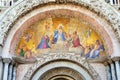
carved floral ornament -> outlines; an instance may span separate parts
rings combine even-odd
[[[53,62],[59,60],[63,60],[61,61],[68,60],[66,61],[74,63],[77,64],[75,63],[82,65],[82,68],[83,66],[85,70],[88,70],[88,73],[91,74],[94,80],[101,80],[99,76],[95,71],[91,65],[79,55],[72,53],[50,53],[48,54],[42,54],[41,57],[39,57],[37,62],[31,67],[30,67],[28,71],[24,77],[23,80],[30,80],[30,79],[33,75],[34,72],[42,66],[43,66],[47,63],[50,62],[50,64],[53,60]]]
[[[3,45],[4,43],[5,38],[6,38],[9,31],[13,25],[18,19],[21,16],[31,10],[37,6],[44,4],[51,3],[65,3],[69,2],[67,3],[72,2],[79,4],[77,5],[82,5],[82,6],[87,8],[93,11],[99,15],[100,16],[106,19],[106,22],[107,20],[113,29],[116,35],[116,36],[120,42],[120,33],[119,29],[120,31],[119,25],[120,27],[120,17],[119,13],[110,6],[105,3],[105,2],[98,0],[68,0],[70,1],[66,0],[55,0],[57,1],[53,0],[21,0],[19,1],[14,5],[7,10],[6,10],[4,14],[1,15],[0,20],[0,44]]]

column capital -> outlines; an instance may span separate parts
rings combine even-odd
[[[12,59],[10,63],[10,64],[14,66],[16,63],[13,59]]]
[[[3,62],[6,63],[10,63],[11,61],[11,59],[9,58],[3,58]]]
[[[0,54],[2,54],[2,51],[3,45],[0,44]]]
[[[3,47],[3,44],[0,44],[0,47]]]
[[[17,67],[18,65],[18,64],[15,60],[11,60],[11,63],[12,65]]]
[[[15,62],[13,65],[13,66],[18,67],[18,63]]]
[[[2,60],[2,56],[0,56],[0,62]]]
[[[107,66],[109,65],[109,62],[104,62],[104,65]]]
[[[120,57],[115,57],[111,59],[114,61],[120,61]]]
[[[109,64],[112,64],[113,62],[112,58],[111,60],[110,58],[108,61]]]

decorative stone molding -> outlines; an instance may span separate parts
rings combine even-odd
[[[19,63],[14,60],[13,58],[10,63],[12,66],[17,67]]]
[[[109,64],[113,64],[113,60],[111,59],[109,59],[108,62]]]
[[[18,57],[20,56],[17,57],[13,57],[14,63],[23,64],[32,63],[34,63],[38,60],[34,59],[28,59],[28,60],[22,57]]]
[[[108,62],[104,62],[104,65],[107,66],[110,64]]]
[[[89,58],[91,59],[87,59],[87,62],[92,63],[102,63],[107,62],[108,58],[107,60],[107,56],[105,57],[101,57],[93,59]]]
[[[48,71],[42,75],[42,78],[41,76],[39,80],[51,80],[52,77],[63,75],[68,76],[74,79],[75,80],[84,80],[84,78],[82,78],[82,77],[77,71],[67,68],[57,68],[53,69],[49,71]],[[70,78],[70,80],[71,80],[71,79]]]
[[[111,59],[114,61],[120,61],[120,57],[115,57]]]
[[[10,63],[11,61],[11,59],[9,58],[3,58],[3,62],[6,63]]]
[[[112,58],[108,58],[105,62],[105,66],[107,64],[111,64],[115,62],[116,61],[120,61],[120,57],[116,57]]]
[[[72,1],[70,0],[55,0],[56,2],[56,3],[60,4],[61,3],[66,3]]]
[[[4,12],[5,13],[1,15],[0,20],[0,44],[3,45],[4,43],[5,38],[6,38],[8,33],[11,28],[20,17],[21,16],[23,16],[28,12],[32,10],[38,6],[40,6],[44,4],[51,3],[56,3],[56,1],[61,2],[61,1],[63,2],[67,2],[67,0],[55,0],[57,1],[53,0],[21,0],[19,1],[14,5]],[[77,3],[79,5],[89,9],[96,13],[100,16],[102,17],[109,22],[109,23],[113,29],[116,35],[116,36],[120,42],[120,14],[116,11],[118,10],[116,10],[106,3],[100,0],[70,0],[70,2]]]
[[[89,72],[94,79],[95,80],[100,80],[100,77],[99,76],[90,64],[84,59],[79,55],[75,55],[74,53],[49,53],[47,54],[41,54],[41,57],[37,59],[38,61],[31,67],[30,67],[28,71],[24,77],[24,79],[22,80],[30,80],[30,79],[35,71],[42,66],[47,63],[53,61],[62,60],[66,60],[77,63],[78,64],[86,70],[88,71],[88,74]]]
[[[11,60],[11,65],[15,65],[17,63],[13,60]]]

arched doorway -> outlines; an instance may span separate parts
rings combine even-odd
[[[45,2],[46,4],[51,2],[54,4],[48,4],[48,6],[46,5],[43,7],[38,6],[38,4],[42,4],[42,1],[25,1],[30,5],[34,5],[33,8],[33,9],[31,9],[33,7],[28,6],[24,1],[21,1],[21,2],[19,6],[15,6],[17,7],[21,6],[24,7],[19,10],[20,11],[26,11],[26,13],[20,13],[17,17],[17,18],[13,19],[13,21],[12,21],[13,23],[15,19],[15,24],[11,24],[12,27],[14,26],[14,29],[8,26],[8,28],[4,27],[2,28],[6,28],[5,31],[3,30],[2,36],[1,37],[3,36],[3,38],[1,38],[1,41],[2,42],[5,35],[4,33],[6,31],[7,33],[7,29],[10,28],[11,30],[9,37],[5,40],[5,47],[2,52],[4,54],[14,53],[13,50],[16,44],[17,43],[13,43],[18,41],[15,40],[18,40],[18,37],[15,36],[19,36],[20,33],[25,32],[20,30],[22,29],[19,29],[24,27],[24,31],[26,29],[26,25],[28,26],[37,21],[46,17],[51,17],[53,15],[59,16],[63,14],[64,15],[70,15],[70,17],[75,17],[79,18],[79,16],[81,16],[87,20],[85,21],[91,22],[92,25],[94,25],[93,29],[97,30],[98,26],[100,28],[97,32],[100,34],[104,33],[104,35],[102,35],[102,37],[104,40],[105,44],[108,48],[107,49],[110,56],[112,53],[116,54],[120,54],[117,52],[119,52],[117,48],[117,51],[115,47],[115,50],[113,46],[119,47],[119,45],[117,45],[118,41],[116,39],[115,35],[114,35],[114,31],[111,31],[111,30],[113,26],[110,26],[111,25],[114,24],[111,22],[109,26],[108,22],[107,24],[107,20],[110,21],[111,21],[112,18],[112,17],[109,19],[106,15],[109,15],[108,10],[110,9],[105,8],[106,10],[101,9],[98,5],[96,9],[96,5],[95,7],[94,3],[101,3],[102,8],[104,3],[103,1],[103,3],[100,1],[90,1],[90,4],[94,6],[90,6],[89,4],[89,0],[88,2],[84,1],[73,1],[71,5],[71,1],[69,2],[70,1],[66,2],[69,4],[65,5],[65,4],[56,5],[55,2],[58,2],[53,0],[53,2],[51,1],[43,1],[43,5]],[[8,18],[8,21],[10,20],[9,15],[10,15],[14,18],[14,15],[12,15],[9,13],[8,16],[5,16],[5,18]],[[15,14],[18,14],[17,9],[19,9],[14,7],[12,10],[16,12]],[[104,15],[106,16],[102,20],[99,15],[100,12],[100,15]],[[1,22],[2,27],[6,25],[3,25],[5,19],[1,19],[3,22]],[[28,12],[27,14],[27,10],[32,10],[30,12],[30,13]],[[13,12],[11,10],[7,11],[9,12]],[[109,13],[114,15],[113,12]],[[112,37],[115,37],[114,41]],[[117,44],[111,44],[115,42]],[[18,22],[16,19],[19,18]],[[75,3],[80,3],[78,4],[73,4]],[[25,6],[21,5],[22,4],[26,5]],[[86,4],[88,5],[88,8],[85,7],[87,7]],[[107,12],[103,13],[101,13],[105,11]],[[113,19],[118,19],[119,18],[115,18]],[[94,11],[96,12],[94,15]],[[17,39],[13,39],[13,37],[15,38]],[[26,8],[28,8],[30,7],[30,9],[29,9]],[[49,16],[46,16],[47,14]],[[5,24],[8,25],[8,23]],[[115,32],[117,30],[116,28]],[[82,7],[79,6],[81,5]],[[109,7],[108,5],[107,7]],[[34,8],[35,6],[35,10]],[[48,8],[49,6],[49,10]],[[15,10],[13,9],[15,8]],[[98,9],[100,8],[100,10]],[[44,15],[45,13],[46,15]],[[116,21],[118,20],[114,20]],[[111,36],[112,34],[113,36]],[[107,36],[107,40],[106,38]],[[58,1],[59,3],[59,0]],[[60,2],[61,4],[61,1]],[[63,2],[64,4],[64,1]],[[91,10],[92,9],[94,10]],[[58,12],[60,13],[57,13]],[[72,14],[74,15],[71,15]]]
[[[80,57],[82,56],[77,55],[77,54],[73,56],[71,53],[48,53],[50,54],[42,55],[36,63],[31,67],[29,69],[25,75],[23,79],[24,80],[61,80],[59,79],[68,80],[101,80],[99,76],[89,63],[85,60]]]
[[[22,31],[24,27],[24,30],[28,28],[28,24],[30,27],[30,25],[40,19],[54,15],[55,12],[56,14],[56,16],[67,15],[69,16],[69,14],[71,18],[76,17],[78,18],[81,14],[84,19],[88,19],[85,21],[91,22],[91,24],[95,27],[93,27],[96,31],[98,27],[101,28],[97,31],[102,35],[101,37],[103,38],[104,42],[107,47],[107,49],[106,49],[109,54],[107,55],[111,55],[112,53],[117,55],[119,52],[119,47],[117,39],[115,35],[114,36],[114,31],[112,31],[113,25],[116,21],[119,20],[119,16],[118,18],[114,17],[113,11],[112,10],[109,14],[109,11],[107,11],[109,7],[108,5],[107,8],[102,9],[101,6],[104,7],[102,2],[90,0],[90,4],[81,0],[82,1],[76,1],[75,6],[73,1],[73,4],[69,3],[67,5],[63,4],[55,4],[56,1],[53,0],[53,4],[51,5],[49,5],[50,2],[51,4],[51,0],[47,2],[45,2],[43,1],[46,5],[47,3],[49,4],[43,7],[37,6],[43,2],[41,1],[37,2],[38,0],[31,1],[27,0],[28,1],[23,1],[19,4],[23,3],[23,5],[20,5],[19,5],[11,10],[9,8],[9,10],[6,17],[3,19],[2,20],[0,25],[2,25],[2,29],[0,30],[4,30],[2,32],[0,43],[3,44],[3,42],[5,35],[9,30],[8,29],[11,29],[10,33],[5,41],[4,47],[2,53],[3,54],[2,57],[15,57],[11,55],[14,55],[15,51],[16,44],[18,43],[20,37],[18,37],[23,31]],[[40,65],[36,64],[42,61],[44,62],[44,60],[39,60],[38,61],[38,62],[28,70],[28,73],[24,76],[29,76],[24,78],[26,79],[24,80],[29,80],[30,77],[34,77],[37,73],[39,70]],[[59,75],[58,75],[50,77],[49,79],[74,79],[73,77],[63,74]],[[90,74],[86,74],[89,76],[89,80],[91,76],[90,75],[95,71],[87,71],[92,69],[90,68],[92,67],[88,66],[87,70],[85,69],[85,72],[90,72]],[[58,66],[59,69],[63,68],[61,67],[66,67],[72,71],[72,70],[75,71],[73,67],[71,70],[71,66],[66,65],[68,66],[62,65],[64,66]],[[101,16],[105,16],[110,15],[112,16],[111,18],[107,17],[105,17],[101,19]],[[81,65],[85,67],[82,67],[83,71],[84,69],[85,68],[87,67],[83,64]],[[95,4],[100,2],[102,4],[96,6]],[[116,27],[115,31],[118,30],[118,25],[117,23]],[[85,76],[82,72],[78,72],[82,74],[81,76]],[[5,20],[7,20],[9,21],[4,24],[4,22]],[[15,10],[15,14],[12,15],[11,11],[12,12],[14,12]],[[64,56],[58,58],[63,59],[65,55],[65,54],[64,55]],[[73,60],[74,58],[71,58],[70,56],[69,60]],[[35,78],[39,79],[40,78],[40,74],[38,77]],[[44,73],[48,73],[47,72],[46,70],[43,74],[44,76]],[[111,21],[109,23],[108,25],[107,21]],[[92,9],[94,9],[93,11],[89,11]],[[40,55],[40,57],[45,57],[41,55]],[[47,55],[48,59],[50,55]],[[96,76],[97,74],[98,73],[93,74]],[[94,80],[99,80],[95,78],[94,78]],[[31,10],[34,8],[35,8],[35,10]],[[12,16],[10,18],[9,15],[11,15]],[[51,67],[48,71],[52,69]],[[30,74],[32,75],[28,75],[29,72]],[[27,2],[28,4],[26,5],[26,2]],[[39,65],[36,67],[34,66]],[[78,5],[76,4],[77,2],[78,4]],[[23,7],[21,8],[20,6],[21,6]],[[16,19],[20,18],[19,19],[19,20]],[[105,33],[104,34],[104,35],[101,34]],[[76,55],[72,56],[74,57]],[[81,66],[78,67],[81,68]],[[56,13],[59,12],[61,13]],[[49,16],[47,15],[50,14]],[[113,14],[113,16],[112,15],[110,14]],[[118,19],[116,20],[113,19]],[[107,41],[106,39],[107,36]],[[52,57],[54,56],[53,54]],[[30,71],[33,70],[35,71]],[[100,12],[100,16],[99,14]],[[12,25],[12,29],[11,27]],[[5,27],[6,29],[4,29]],[[67,56],[69,56],[68,54]],[[39,59],[39,57],[37,58]],[[81,58],[80,56],[79,58]],[[46,57],[45,59],[47,59]],[[48,60],[47,62],[49,62]],[[73,63],[72,65],[74,65]],[[78,69],[77,71],[79,71]],[[95,2],[97,3],[94,3]],[[36,8],[37,7],[39,8]],[[104,12],[105,11],[107,12]],[[18,14],[19,13],[21,14]],[[71,15],[72,14],[74,15]],[[16,16],[17,15],[19,16]],[[46,15],[48,16],[45,16]],[[12,18],[14,19],[11,19]],[[115,38],[112,38],[113,37]],[[10,55],[12,56],[9,56]],[[33,68],[34,67],[36,68]]]
[[[70,68],[64,67],[58,67],[60,68],[56,68],[49,70],[42,75],[39,79],[40,80],[79,80],[77,79],[81,80],[84,80],[83,75],[82,77],[80,73],[79,75],[79,72],[74,70]]]
[[[62,60],[60,61],[51,62],[50,64],[44,65],[46,66],[39,68],[41,69],[37,69],[37,72],[34,74],[33,75],[31,78],[31,80],[61,80],[59,79],[68,80],[92,80],[92,76],[88,73],[86,73],[88,72],[79,66],[71,62],[66,61]]]

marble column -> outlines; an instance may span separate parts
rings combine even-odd
[[[9,64],[11,61],[11,59],[9,58],[5,58],[3,59],[4,67],[3,76],[3,80],[8,80],[8,72]]]
[[[11,62],[9,66],[9,71],[8,80],[12,80],[13,73],[13,69],[14,61],[11,61]]]
[[[105,2],[110,3],[110,0],[105,0]]]
[[[3,47],[4,46],[0,45],[0,55],[1,55]]]
[[[13,76],[12,80],[16,80],[16,72],[17,62],[13,67]]]
[[[12,0],[12,6],[14,3],[14,1]]]
[[[118,4],[120,4],[120,0],[118,0]]]
[[[1,1],[0,4],[1,2],[0,6],[3,6],[3,4],[2,0],[0,0]]]
[[[107,80],[112,80],[111,70],[110,66],[108,62],[105,62],[104,64],[106,67],[107,76]]]
[[[110,4],[113,5],[113,0],[110,0]]]
[[[116,77],[115,70],[115,66],[112,60],[109,60],[110,66],[111,68],[112,80],[117,80]]]
[[[120,62],[119,64],[120,60],[120,57],[113,58],[114,62],[115,60],[115,64],[116,72],[117,80],[120,80]]]
[[[2,80],[2,75],[3,77],[2,73],[3,75],[3,66],[2,57],[0,57],[0,80]]]
[[[7,4],[6,3],[6,0],[4,0],[4,8]]]
[[[115,6],[117,3],[117,1],[115,0],[114,1]]]

